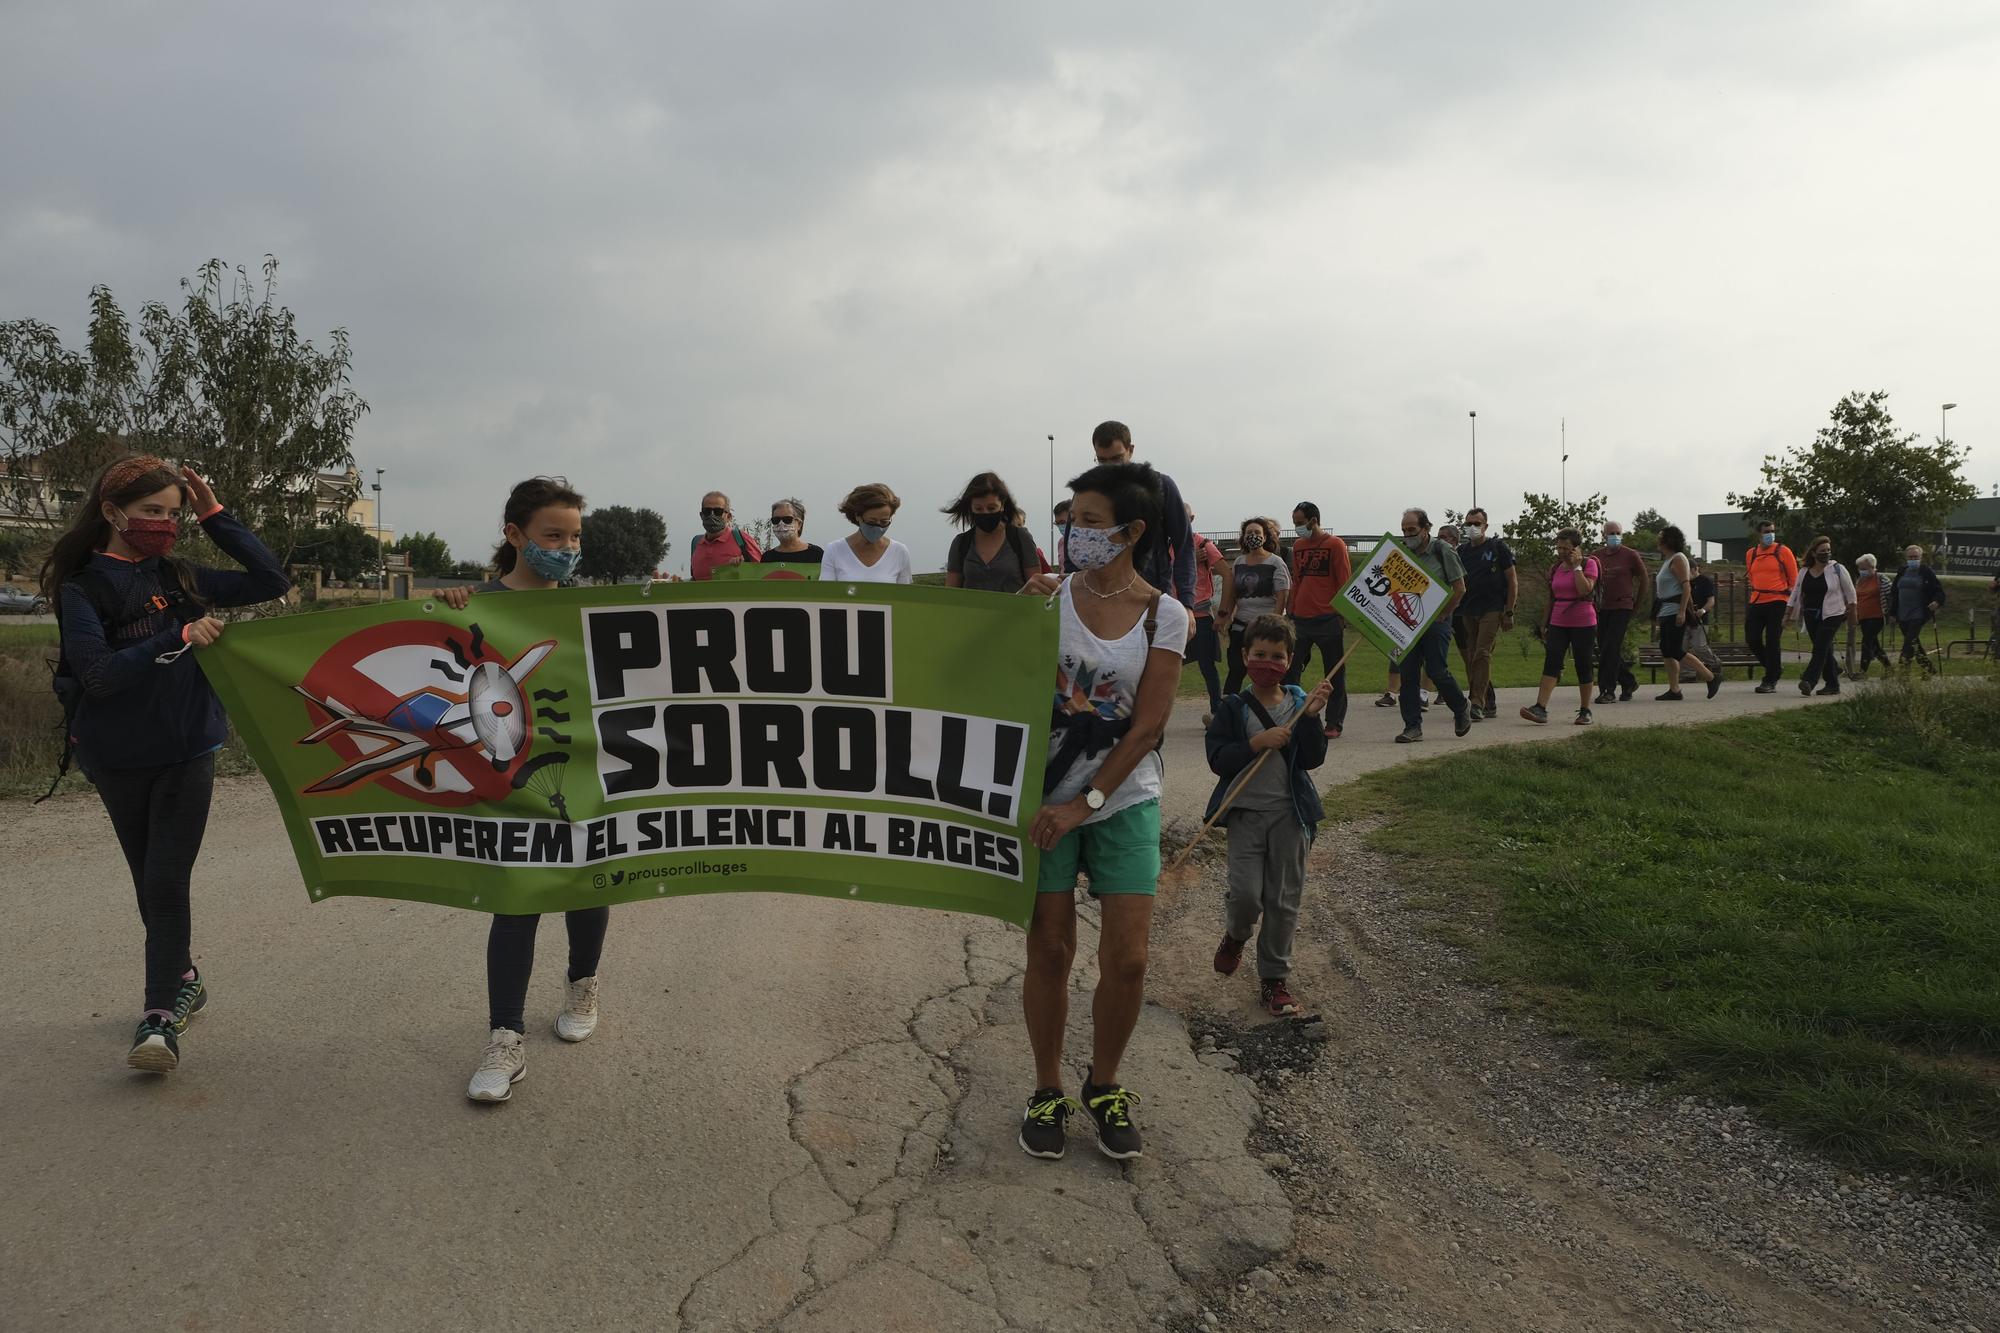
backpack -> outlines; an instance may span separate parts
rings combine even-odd
[[[1005,529],[1009,546],[1015,554],[1021,568],[1024,580],[1032,578],[1043,570],[1042,562],[1038,560],[1032,538],[1024,528],[1010,524]],[[973,532],[967,529],[954,538],[948,557],[948,565],[962,566],[965,554],[973,538]]]
[[[103,627],[107,644],[118,631],[166,611],[174,610],[188,600],[182,589],[164,587],[135,614],[114,619],[116,591],[100,573],[86,565],[70,577],[84,594]],[[33,802],[38,805],[52,796],[71,767],[77,747],[72,724],[86,694],[81,680],[71,670],[61,646],[60,589],[53,605],[59,632],[57,656],[47,660],[51,670],[51,688],[61,708],[62,749],[57,770],[47,791]]]

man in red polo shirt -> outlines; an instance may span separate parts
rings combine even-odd
[[[1599,613],[1599,691],[1595,701],[1601,704],[1630,700],[1639,686],[1630,661],[1624,654],[1624,643],[1648,574],[1643,557],[1636,551],[1623,545],[1622,525],[1608,520],[1602,526],[1602,545],[1592,556],[1599,562],[1600,574],[1595,589]]]
[[[720,492],[711,492],[704,496],[700,516],[705,535],[692,545],[690,553],[690,570],[693,581],[710,580],[718,566],[760,562],[762,553],[754,539],[736,528],[728,495]]]
[[[1745,635],[1748,645],[1763,667],[1763,677],[1755,692],[1774,693],[1783,674],[1782,639],[1786,611],[1798,574],[1798,560],[1791,550],[1777,541],[1774,523],[1766,519],[1757,525],[1757,542],[1746,551],[1745,562],[1749,599],[1745,620]]]

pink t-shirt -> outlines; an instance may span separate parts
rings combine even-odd
[[[1568,566],[1559,566],[1551,575],[1551,592],[1552,602],[1550,624],[1567,628],[1592,627],[1598,623],[1597,611],[1589,596],[1577,594],[1575,574]],[[1595,582],[1599,572],[1599,562],[1593,557],[1586,557],[1583,566],[1583,575]]]

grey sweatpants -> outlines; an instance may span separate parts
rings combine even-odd
[[[1235,810],[1229,815],[1227,838],[1227,893],[1225,901],[1226,934],[1246,943],[1256,929],[1259,979],[1288,979],[1310,840],[1291,808],[1268,810]]]

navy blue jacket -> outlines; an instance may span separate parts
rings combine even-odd
[[[1213,818],[1223,799],[1243,771],[1256,760],[1257,753],[1250,748],[1252,714],[1247,701],[1248,693],[1225,696],[1206,732],[1206,752],[1210,768],[1220,779],[1209,801],[1204,818]],[[1311,834],[1324,817],[1324,806],[1310,773],[1326,761],[1328,742],[1321,715],[1305,716],[1294,713],[1291,742],[1281,752],[1289,774],[1295,816]],[[1283,685],[1296,710],[1302,706],[1307,694],[1299,685]]]
[[[143,768],[179,763],[216,749],[227,739],[227,723],[222,706],[194,658],[201,649],[191,649],[166,664],[155,660],[183,647],[182,626],[204,615],[200,606],[185,602],[157,610],[154,599],[179,590],[178,579],[156,559],[129,561],[100,552],[91,558],[92,577],[111,592],[105,600],[115,630],[107,641],[106,626],[81,576],[72,576],[60,589],[59,615],[62,659],[81,685],[84,694],[70,727],[85,771]],[[203,603],[216,608],[250,605],[280,597],[292,585],[274,554],[246,527],[223,509],[202,520],[203,528],[218,547],[245,567],[239,572],[193,566],[194,581]]]

